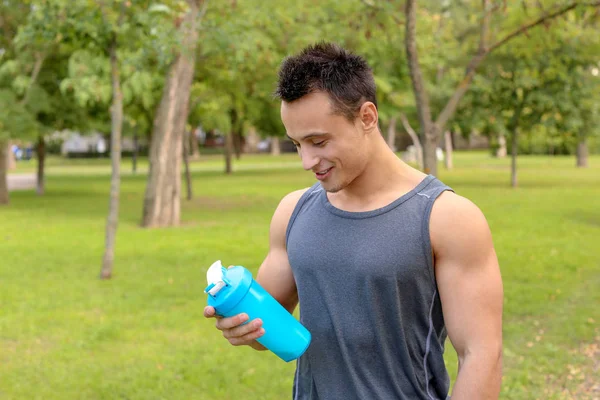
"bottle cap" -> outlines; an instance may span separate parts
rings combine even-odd
[[[208,285],[205,289],[204,292],[214,297],[220,290],[229,285],[229,281],[225,278],[226,270],[222,265],[221,260],[217,260],[210,266],[207,272],[207,279]]]

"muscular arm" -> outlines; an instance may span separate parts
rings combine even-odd
[[[488,224],[480,210],[468,200],[450,192],[445,192],[435,203],[432,212],[430,224],[430,232],[435,260],[435,272],[443,310],[448,336],[457,352],[459,360],[459,370],[452,394],[452,400],[479,399],[483,400],[498,399],[500,390],[502,371],[502,313],[503,291],[499,267]]]
[[[295,282],[287,254],[285,237],[288,223],[292,213],[299,199],[306,189],[288,194],[282,199],[273,216],[270,227],[269,240],[269,252],[260,267],[255,280],[290,312],[294,310],[298,302],[297,292]],[[223,336],[234,346],[248,345],[257,350],[265,350],[263,346],[255,340],[264,334],[261,319],[256,319],[244,325],[241,325],[249,319],[246,313],[227,318],[217,318],[216,327],[223,332]],[[203,315],[207,318],[215,317],[214,307],[206,307]]]
[[[289,263],[286,246],[286,231],[292,213],[299,199],[306,189],[293,192],[284,197],[277,208],[274,214],[271,222],[269,238],[269,250],[267,255],[260,267],[256,278],[257,282],[291,313],[295,308],[298,302],[296,286],[291,267]]]

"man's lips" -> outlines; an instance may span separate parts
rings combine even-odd
[[[326,178],[330,173],[333,168],[334,167],[330,167],[330,168],[316,172],[315,170],[315,175],[317,179],[322,180]]]

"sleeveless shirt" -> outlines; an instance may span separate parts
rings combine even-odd
[[[286,248],[298,291],[301,323],[312,333],[312,341],[308,349],[297,361],[293,390],[293,400],[341,400],[446,399],[449,391],[449,379],[443,358],[446,331],[434,272],[429,230],[429,220],[434,201],[444,190],[453,190],[429,174],[412,190],[386,206],[373,211],[349,212],[337,208],[330,203],[324,190],[318,182],[302,195],[291,216],[286,233]]]

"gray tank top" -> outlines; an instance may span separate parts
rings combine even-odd
[[[429,218],[434,201],[444,190],[452,190],[430,174],[412,190],[385,207],[367,212],[349,212],[338,209],[329,202],[326,193],[318,182],[303,194],[291,216],[286,233],[287,252],[298,290],[301,321],[312,334],[312,342],[305,354],[298,360],[293,389],[293,400],[341,400],[446,399],[449,388],[449,379],[443,359],[446,332],[434,273],[429,231]]]

